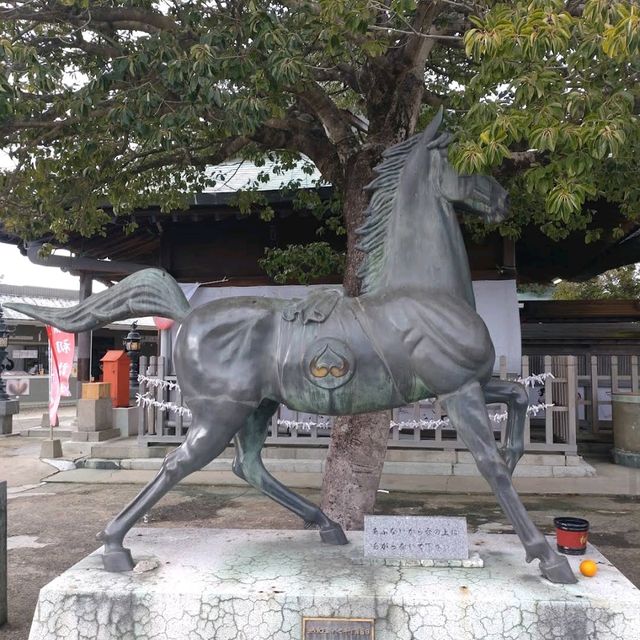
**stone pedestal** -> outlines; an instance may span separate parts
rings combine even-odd
[[[101,397],[93,399],[83,398],[77,402],[77,432],[73,433],[72,440],[86,442],[97,442],[120,437],[120,430],[113,427],[113,407],[111,397]],[[83,385],[83,395],[87,386],[96,386],[94,385]],[[104,387],[108,390],[109,385],[98,385]]]
[[[576,585],[554,585],[540,577],[536,563],[525,565],[523,549],[514,535],[477,534],[470,536],[470,553],[479,552],[485,563],[485,568],[428,568],[419,566],[375,565],[363,560],[362,533],[349,532],[350,545],[332,546],[321,544],[316,531],[275,531],[135,528],[126,539],[138,564],[135,571],[117,574],[104,572],[99,552],[90,555],[41,590],[29,640],[52,640],[162,638],[166,640],[302,640],[302,617],[373,618],[376,640],[626,640],[640,638],[640,592],[591,545],[586,556],[598,562],[599,572],[595,578],[581,577]],[[575,571],[582,557],[569,557]]]
[[[49,439],[43,441],[41,445],[41,449],[40,458],[47,459],[53,459],[63,457],[61,441],[58,439]]]
[[[4,400],[0,402],[0,435],[8,435],[12,433],[12,417],[19,412],[19,401],[15,400]]]
[[[139,407],[134,406],[132,407],[117,407],[113,409],[113,427],[119,430],[120,435],[123,437],[138,436],[138,422],[140,411]]]
[[[640,393],[617,392],[612,394],[612,409],[614,444],[613,455],[614,461],[618,464],[635,468],[640,468]]]

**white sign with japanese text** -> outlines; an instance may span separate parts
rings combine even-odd
[[[461,517],[395,516],[365,516],[364,527],[364,553],[365,557],[390,558],[408,558],[418,560],[466,560],[469,556],[469,549],[466,518]]]

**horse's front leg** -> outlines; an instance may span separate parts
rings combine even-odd
[[[493,378],[483,388],[486,404],[499,403],[507,403],[507,422],[505,432],[505,441],[499,451],[504,459],[511,475],[524,452],[524,434],[528,403],[528,396],[525,388],[521,383]]]
[[[473,382],[442,399],[451,421],[465,444],[474,457],[479,470],[490,485],[501,506],[526,550],[526,558],[528,562],[537,557],[540,561],[540,568],[544,576],[552,582],[563,583],[573,583],[577,581],[566,558],[554,551],[543,535],[532,522],[513,485],[510,473],[503,458],[498,452],[486,409],[486,399],[478,382]]]

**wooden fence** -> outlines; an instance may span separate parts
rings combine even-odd
[[[547,377],[543,386],[529,388],[530,404],[554,404],[527,420],[525,428],[525,450],[531,452],[556,452],[572,455],[577,453],[578,406],[592,406],[578,397],[579,363],[576,356],[524,357],[522,362],[522,377],[542,373],[552,374],[553,378]],[[446,426],[437,429],[413,428],[413,422],[433,423],[445,416],[438,402],[422,401],[409,406],[395,409],[390,414],[389,447],[439,449],[465,449],[454,428]],[[272,445],[327,446],[333,417],[295,412],[281,406],[272,420],[267,442]],[[178,443],[183,441],[190,424],[190,417],[155,406],[140,406],[139,440],[144,443]],[[176,407],[184,406],[179,389],[171,388],[177,381],[173,372],[167,372],[164,358],[155,358],[140,358],[140,371],[150,379],[140,383],[140,394],[157,403],[171,403]],[[496,439],[504,440],[505,420],[493,423]],[[489,410],[492,415],[506,412],[506,405],[490,405]],[[506,358],[501,358],[501,377],[506,379]],[[618,384],[625,379],[618,369],[617,378]],[[165,385],[153,385],[157,381],[164,381]]]
[[[612,420],[611,393],[621,391],[632,391],[637,393],[639,389],[639,368],[638,355],[602,356],[578,356],[578,374],[577,378],[579,415],[580,425],[596,434],[603,431],[612,431]]]

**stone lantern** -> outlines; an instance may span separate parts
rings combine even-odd
[[[131,362],[129,377],[129,382],[130,392],[133,397],[139,386],[138,381],[141,340],[141,335],[137,330],[137,322],[134,321],[131,326],[131,329],[128,333],[123,342],[125,350]]]

